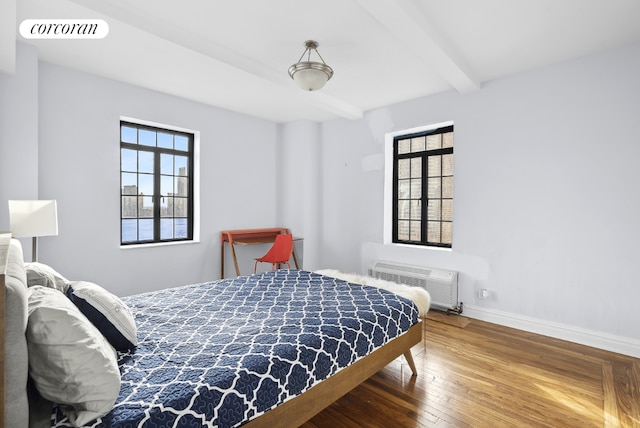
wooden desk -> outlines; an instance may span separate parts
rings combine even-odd
[[[264,228],[262,229],[227,230],[221,232],[221,279],[224,279],[224,272],[225,242],[229,242],[233,258],[236,274],[240,277],[240,272],[234,245],[255,245],[260,244],[273,243],[277,234],[290,233],[288,228]],[[300,269],[294,247],[292,253],[293,258],[296,269]],[[294,238],[294,240],[300,240],[303,238]]]

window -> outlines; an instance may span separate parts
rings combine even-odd
[[[392,242],[399,243],[433,246],[450,248],[452,244],[453,204],[453,125],[416,133],[395,136],[393,142],[393,197]]]
[[[120,121],[121,181],[121,245],[193,240],[194,227],[194,134],[124,121]]]

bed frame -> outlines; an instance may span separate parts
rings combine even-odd
[[[0,328],[1,332],[0,349],[0,360],[1,364],[0,369],[0,399],[2,403],[0,407],[0,420],[4,428],[6,419],[5,414],[6,393],[5,388],[5,304],[6,306],[5,297],[6,290],[5,279],[7,274],[8,252],[9,242],[11,238],[11,234],[0,234]]]
[[[421,342],[422,338],[422,321],[409,328],[407,332],[370,354],[325,380],[314,386],[302,394],[268,411],[259,417],[242,426],[252,428],[268,426],[273,427],[298,427],[359,385],[399,356],[404,355],[411,368],[413,375],[418,375],[411,353],[411,347]]]
[[[422,341],[422,320],[410,328],[406,333],[311,388],[302,394],[272,409],[255,419],[247,423],[242,427],[254,428],[262,426],[279,427],[297,427],[313,417],[335,401],[353,389],[399,356],[404,355],[414,376],[418,374],[411,353],[411,348]],[[0,396],[1,401],[0,412],[0,422],[15,420],[7,413],[6,404],[11,402],[14,397],[6,396],[5,377],[5,336],[9,333],[5,331],[7,324],[5,320],[5,279],[7,274],[10,234],[0,234],[0,347],[2,348],[0,374]]]

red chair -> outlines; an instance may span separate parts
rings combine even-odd
[[[274,243],[267,253],[263,257],[257,258],[254,267],[254,274],[257,270],[257,264],[260,262],[272,264],[272,270],[276,270],[276,265],[281,264],[286,264],[291,269],[289,261],[293,248],[293,243],[292,234],[277,234]]]

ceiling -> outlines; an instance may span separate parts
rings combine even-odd
[[[557,62],[640,41],[640,0],[267,0],[7,0],[15,2],[16,40],[36,46],[41,60],[280,123],[298,120],[324,121],[339,117],[358,119],[368,110],[444,91],[455,90],[463,94],[481,89],[484,82]],[[21,21],[34,18],[77,19],[104,19],[110,27],[106,38],[98,40],[25,40],[17,30]],[[334,70],[334,76],[320,92],[305,92],[297,88],[286,72],[301,57],[306,39],[318,40],[320,54]]]

